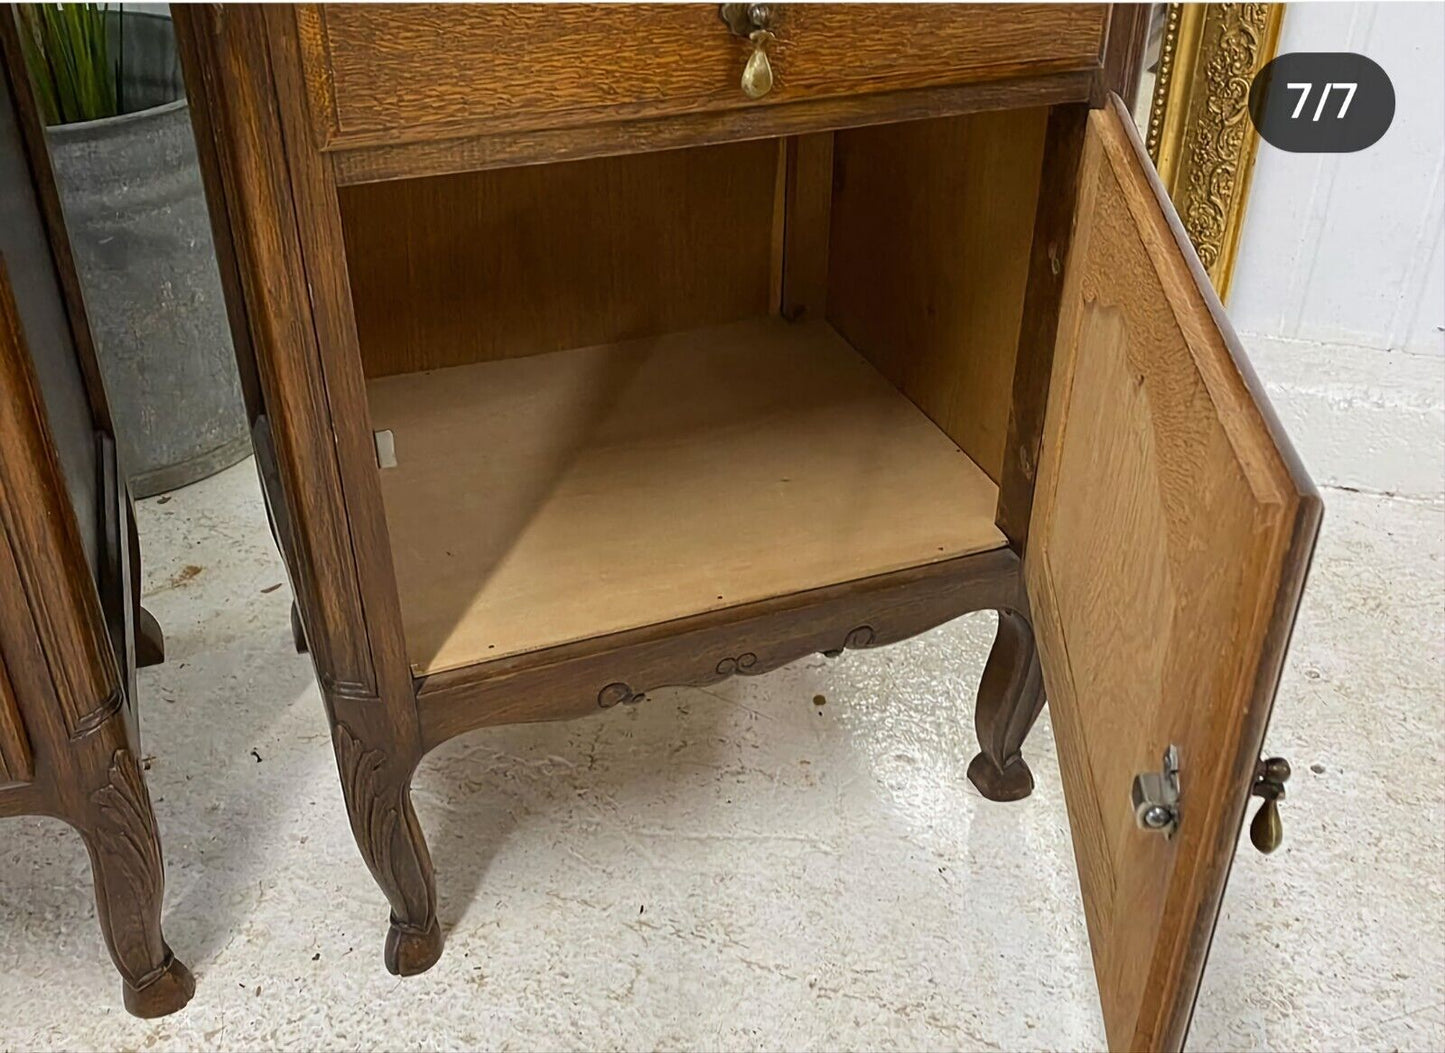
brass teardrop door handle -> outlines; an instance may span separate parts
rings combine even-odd
[[[1278,848],[1283,838],[1283,830],[1277,802],[1285,798],[1285,784],[1290,777],[1291,769],[1288,761],[1280,757],[1259,761],[1251,794],[1262,798],[1263,802],[1250,825],[1250,839],[1255,848],[1265,854],[1271,853]]]
[[[746,38],[751,42],[753,49],[744,67],[741,79],[741,89],[751,99],[760,99],[771,91],[774,81],[773,72],[767,48],[775,38],[770,29],[773,8],[766,4],[734,4],[720,4],[719,14],[734,35]]]

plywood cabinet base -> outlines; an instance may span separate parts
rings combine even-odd
[[[976,464],[822,321],[789,324],[776,316],[596,347],[381,378],[367,385],[373,427],[388,434],[390,464],[380,475],[411,670],[421,676],[1005,546],[994,521],[997,487]]]

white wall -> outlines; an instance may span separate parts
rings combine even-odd
[[[1346,50],[1366,54],[1384,67],[1396,90],[1397,108],[1392,126],[1376,146],[1355,154],[1317,155],[1285,153],[1261,141],[1228,310],[1313,474],[1321,483],[1439,498],[1445,491],[1445,4],[1435,3],[1291,3],[1286,11],[1280,52]]]
[[[1290,154],[1260,143],[1230,308],[1239,329],[1264,335],[1440,353],[1445,346],[1445,185],[1445,3],[1294,3],[1287,7],[1280,52],[1354,50],[1375,59],[1395,84],[1398,108],[1391,128],[1377,145],[1355,154]]]

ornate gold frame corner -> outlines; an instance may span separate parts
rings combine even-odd
[[[1248,113],[1249,89],[1254,76],[1277,52],[1285,5],[1258,3],[1169,4],[1146,132],[1147,148],[1221,300],[1228,296],[1258,140]]]

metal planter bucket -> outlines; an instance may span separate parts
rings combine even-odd
[[[123,68],[128,101],[151,107],[120,116],[47,128],[55,176],[111,410],[119,452],[135,496],[142,497],[186,485],[231,465],[250,453],[250,443],[193,136],[168,17],[126,13]]]

